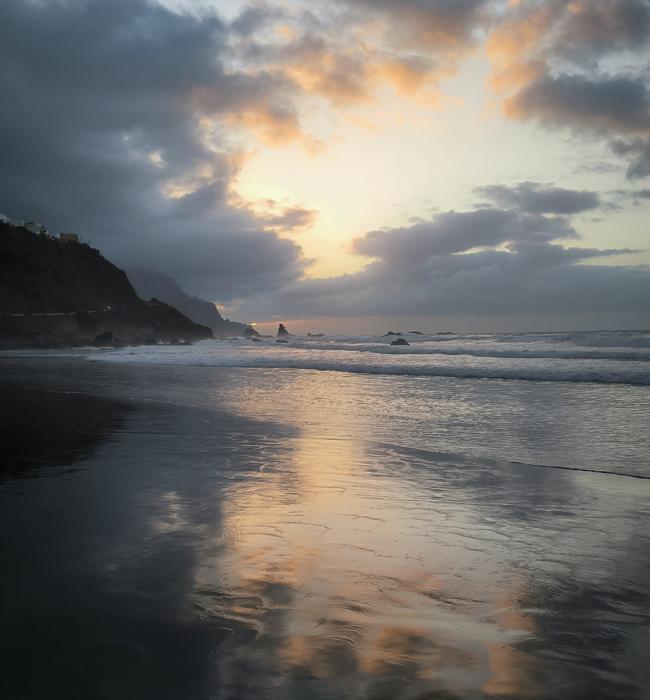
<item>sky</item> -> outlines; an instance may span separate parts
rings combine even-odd
[[[4,0],[0,5],[0,211],[13,218],[40,221],[56,231],[75,231],[120,266],[153,268],[173,277],[188,293],[216,302],[231,318],[270,326],[282,320],[294,330],[367,333],[398,329],[490,331],[650,327],[650,0],[271,0],[264,2],[201,0]]]

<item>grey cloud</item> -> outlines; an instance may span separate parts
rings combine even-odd
[[[632,50],[643,48],[650,37],[650,4],[645,0],[590,0],[570,5],[565,2],[560,3],[559,22],[559,30],[553,45],[553,51],[576,60],[590,62],[603,55],[620,50]]]
[[[280,231],[293,231],[305,228],[312,224],[316,220],[317,212],[313,210],[300,207],[295,206],[288,207],[277,213],[266,215],[263,219],[266,226],[272,229],[276,229]]]
[[[504,242],[522,240],[547,240],[576,237],[575,231],[563,217],[547,217],[494,208],[483,208],[474,211],[464,212],[448,212],[440,214],[431,221],[417,223],[409,227],[371,232],[353,242],[353,249],[356,254],[390,260],[393,265],[404,261],[414,265],[433,256],[464,252],[477,247],[496,246]]]
[[[523,182],[513,186],[495,185],[477,188],[475,192],[480,196],[486,197],[502,207],[519,209],[529,214],[551,214],[570,215],[598,208],[601,204],[598,194],[594,192],[582,190],[574,190],[544,185],[532,182]]]
[[[293,120],[291,85],[281,79],[258,78],[225,69],[228,62],[228,29],[216,15],[179,15],[147,0],[63,0],[52,4],[10,0],[0,5],[0,85],[4,108],[0,112],[0,194],[3,209],[14,217],[39,219],[56,230],[77,230],[115,261],[157,268],[174,276],[189,290],[218,300],[278,287],[300,276],[306,263],[298,246],[277,236],[251,213],[228,205],[228,190],[238,167],[237,158],[217,142],[208,144],[198,122],[200,116],[217,118],[247,110],[260,111],[269,119]]]
[[[572,74],[561,74],[556,76],[546,75],[533,82],[507,101],[506,108],[508,114],[518,118],[535,119],[543,123],[559,126],[587,127],[604,131],[643,132],[650,131],[650,90],[642,79],[616,76],[595,78]]]
[[[507,61],[496,68],[496,84],[512,75],[530,76],[515,94],[505,100],[504,109],[509,117],[521,120],[533,120],[550,127],[568,127],[577,132],[592,132],[611,139],[623,136],[647,139],[650,132],[650,88],[646,63],[650,56],[647,50],[650,43],[650,2],[646,0],[579,0],[569,3],[564,0],[542,0],[516,4],[507,10],[493,26],[496,49],[505,42]],[[628,177],[644,177],[649,167],[642,148],[629,165]],[[520,47],[512,39],[512,34],[518,32],[523,38]],[[624,58],[630,58],[635,67],[622,68]]]
[[[593,264],[598,258],[637,252],[625,249],[597,249],[562,246],[552,241],[574,233],[565,219],[498,209],[479,209],[466,212],[449,212],[437,215],[432,221],[398,229],[370,232],[356,241],[355,252],[375,258],[361,272],[328,279],[307,280],[292,284],[264,299],[250,299],[242,308],[252,317],[277,313],[286,318],[312,316],[418,316],[468,314],[490,314],[494,317],[518,313],[579,313],[624,311],[641,316],[650,312],[650,268],[646,266],[611,266]]]
[[[286,9],[264,3],[256,3],[258,4],[248,6],[230,23],[230,28],[236,33],[247,37],[252,35],[269,24],[279,19],[283,19],[287,17],[287,13]]]
[[[628,179],[637,179],[650,176],[650,138],[646,139],[637,138],[630,141],[619,139],[612,141],[610,145],[614,153],[618,155],[627,157],[630,160],[627,172]]]

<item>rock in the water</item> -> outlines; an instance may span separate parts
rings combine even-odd
[[[94,338],[93,343],[96,346],[105,346],[112,345],[113,341],[113,332],[109,330],[99,334]]]
[[[251,338],[252,342],[260,343],[263,342],[261,338],[259,337],[253,337]]]
[[[398,338],[398,339],[391,342],[391,346],[407,346],[411,344],[406,340],[407,339],[402,338]]]
[[[322,333],[318,333],[314,334],[309,332],[307,335],[309,337],[313,337],[317,338],[320,337],[324,337],[324,334]]]
[[[260,334],[251,326],[246,326],[245,330],[244,331],[244,337],[249,338],[258,338]]]
[[[282,323],[280,323],[278,327],[277,336],[279,338],[286,337],[290,336],[290,334]]]
[[[381,337],[396,336],[400,336],[403,334],[400,332],[389,331]]]
[[[407,332],[409,333],[407,334],[422,335],[424,334],[421,331],[413,330],[412,330]]]

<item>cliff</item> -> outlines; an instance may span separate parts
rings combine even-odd
[[[124,272],[104,258],[98,251],[84,244],[60,241],[0,222],[0,347],[55,347],[64,345],[111,344],[137,344],[160,341],[195,340],[212,337],[210,329],[195,323],[170,306],[155,300],[146,302],[139,298]]]
[[[214,303],[190,296],[184,292],[178,284],[171,278],[156,271],[145,269],[127,269],[128,278],[138,294],[142,299],[156,298],[174,307],[195,322],[211,328],[216,336],[237,335],[243,335],[246,329],[246,325],[223,318]]]

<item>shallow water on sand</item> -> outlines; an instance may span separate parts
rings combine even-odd
[[[429,388],[409,377],[393,387],[396,397],[412,391],[401,409],[372,396],[387,378],[378,377],[370,392],[364,377],[294,372],[277,376],[263,370],[168,369],[102,366],[70,360],[6,362],[4,378],[37,387],[10,401],[23,407],[10,427],[25,426],[29,446],[14,438],[0,484],[0,516],[5,568],[0,649],[7,668],[0,679],[0,696],[11,698],[578,698],[646,698],[650,692],[647,658],[650,647],[650,485],[641,466],[642,435],[614,465],[615,443],[632,439],[620,421],[626,401],[621,394],[609,394],[615,409],[599,425],[611,435],[577,453],[580,439],[594,430],[586,405],[600,397],[585,384],[578,397],[526,393],[515,383],[485,389],[480,412],[472,412],[468,397],[436,377]],[[516,464],[505,457],[534,456],[539,464],[560,466],[558,443],[566,445],[575,469],[614,467],[629,476]],[[545,408],[582,405],[571,424],[548,417],[537,441],[528,423]],[[36,425],[67,433],[65,444],[53,455],[51,433],[40,445]],[[632,424],[647,398],[639,387],[626,387],[633,392],[628,411]],[[436,411],[413,398],[433,387],[440,393]],[[500,407],[509,394],[520,398],[516,412]]]

